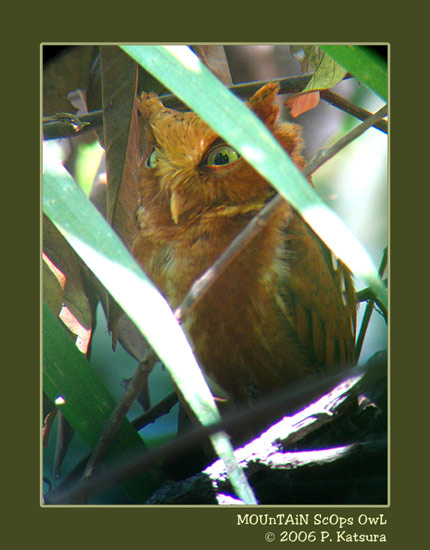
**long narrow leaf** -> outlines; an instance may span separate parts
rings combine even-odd
[[[111,294],[147,338],[164,364],[195,414],[205,426],[221,420],[212,396],[185,336],[167,303],[152,283],[144,274],[116,234],[90,202],[61,164],[49,143],[45,143],[44,152],[43,201],[44,212]],[[234,474],[231,480],[238,492],[238,496],[247,503],[255,503],[255,499],[243,473],[237,465],[232,447],[225,433],[212,436],[212,442],[218,454],[228,464],[234,464]]]
[[[239,151],[255,169],[273,185],[301,214],[308,223],[333,251],[355,274],[362,277],[380,298],[383,303],[387,304],[387,292],[371,259],[363,247],[335,213],[328,208],[302,175],[279,144],[260,120],[214,76],[186,46],[142,46],[128,45],[122,47],[126,52],[198,114],[221,136]]]

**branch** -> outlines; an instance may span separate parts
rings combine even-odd
[[[65,113],[61,113],[43,120],[43,131],[44,139],[55,139],[65,137],[72,137],[78,134],[83,134],[96,129],[103,124],[102,109],[78,117]],[[302,91],[310,80],[314,74],[290,77],[234,85],[228,88],[240,99],[248,99],[265,84],[277,80],[280,86],[280,95],[290,93],[297,93]],[[353,104],[344,98],[328,90],[320,90],[320,96],[327,102],[341,109],[360,120],[365,120],[371,113]],[[173,94],[160,95],[160,99],[167,108],[183,109],[187,107]],[[387,124],[385,120],[374,122],[373,126],[387,133]],[[349,74],[344,78],[350,78]]]
[[[49,117],[43,119],[43,135],[44,139],[56,139],[60,138],[73,137],[77,135],[81,135],[94,130],[103,124],[102,110],[98,110],[82,115],[78,116],[67,113],[59,113],[53,116]]]
[[[226,269],[242,250],[257,234],[262,229],[284,201],[283,197],[277,194],[248,224],[235,238],[227,248],[207,271],[193,283],[189,291],[181,303],[174,312],[177,319],[180,321],[192,310],[216,281],[222,272]]]
[[[384,118],[387,114],[387,105],[384,105],[380,110],[366,119],[364,121],[342,137],[329,148],[320,150],[303,171],[303,175],[308,170],[307,176],[314,172],[318,168],[339,152],[343,148],[361,135],[371,127],[376,122]]]
[[[63,113],[48,117],[43,120],[43,133],[44,139],[54,139],[66,137],[72,137],[78,134],[83,134],[96,129],[103,124],[102,110],[98,110],[87,114],[79,116]],[[310,74],[308,75],[289,77],[279,80],[280,88],[280,93],[296,93],[302,90],[314,75]],[[274,81],[272,80],[233,85],[229,89],[236,95],[241,98],[246,99],[250,97],[261,87],[269,82]],[[165,107],[170,108],[188,108],[173,94],[166,94],[159,96]]]
[[[150,350],[146,358],[139,363],[133,376],[127,385],[127,387],[119,402],[112,413],[86,465],[82,478],[82,485],[85,486],[98,471],[114,438],[122,424],[129,409],[132,403],[142,389],[157,359],[153,351]],[[85,499],[88,496],[84,490]]]
[[[159,418],[164,415],[169,413],[173,406],[178,402],[178,398],[177,394],[174,390],[164,398],[158,403],[152,407],[147,411],[132,421],[133,427],[138,431],[142,429],[149,424],[155,422]]]
[[[241,251],[257,234],[273,216],[284,200],[282,196],[277,194],[248,224],[235,238],[229,246],[206,272],[194,282],[184,299],[175,311],[175,316],[181,321],[195,306],[212,286],[219,276],[238,255]],[[312,161],[302,170],[303,177],[307,178],[323,164],[363,133],[377,121],[386,116],[387,112],[387,106],[384,107],[346,134],[329,148],[319,151]]]
[[[260,505],[288,504],[293,505],[340,504],[385,504],[387,500],[387,440],[384,433],[379,437],[347,444],[331,446],[309,450],[303,449],[289,452],[282,448],[280,440],[285,433],[280,424],[277,440],[268,440],[263,433],[261,446],[257,440],[240,449],[241,464],[257,496]],[[243,501],[232,495],[232,489],[226,478],[226,473],[222,463],[216,461],[200,473],[174,483],[167,481],[146,501],[146,505],[184,505],[188,504],[213,505],[244,505]],[[354,422],[359,425],[360,418],[368,420],[368,413],[364,410],[356,412],[350,423]],[[327,429],[333,424],[338,427],[332,419]],[[364,438],[368,435],[362,429]]]
[[[320,90],[320,97],[330,104],[334,106],[363,121],[367,118],[373,114],[370,112],[355,105],[349,101],[328,89]],[[374,123],[373,126],[378,129],[387,134],[387,120],[381,120]]]

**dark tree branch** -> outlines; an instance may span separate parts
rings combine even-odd
[[[134,400],[142,389],[157,359],[156,355],[150,350],[146,358],[139,363],[133,376],[129,382],[119,402],[112,413],[105,426],[96,446],[95,446],[87,463],[82,478],[82,485],[86,486],[99,469],[108,451],[109,447],[122,424],[129,409]],[[85,491],[84,498],[88,496]]]
[[[349,101],[328,89],[320,91],[320,97],[327,102],[332,105],[357,118],[362,121],[367,119],[372,113],[355,105]],[[387,133],[387,120],[379,120],[373,124],[373,128],[374,127],[380,130],[385,133]]]
[[[73,137],[79,133],[82,134],[96,129],[103,124],[102,110],[98,110],[78,117],[63,112],[43,120],[43,131],[44,139],[55,139],[65,137]],[[279,80],[280,87],[280,93],[295,93],[300,91],[304,88],[311,78],[312,74],[300,76],[290,77]],[[250,83],[234,85],[229,88],[234,94],[241,98],[246,99],[250,97],[261,87],[271,81],[263,81]],[[167,108],[183,109],[187,107],[173,94],[160,95],[160,99]]]
[[[98,129],[103,124],[102,109],[78,116],[65,113],[60,113],[57,115],[43,120],[43,131],[44,139],[53,139],[71,137]],[[243,99],[248,99],[259,89],[266,84],[275,80],[280,84],[280,94],[297,93],[303,90],[314,74],[306,75],[241,84],[234,85],[229,88],[235,95]],[[361,120],[365,120],[371,113],[353,104],[347,100],[328,90],[321,90],[320,95],[324,100]],[[160,95],[160,99],[167,108],[183,109],[187,107],[173,94]],[[374,126],[382,131],[387,132],[387,124],[385,120],[375,122]]]
[[[152,407],[147,411],[132,421],[132,424],[135,428],[138,431],[142,429],[149,424],[155,422],[159,418],[164,415],[169,413],[172,408],[178,401],[178,397],[175,391],[173,391],[158,403]]]
[[[320,150],[304,170],[303,173],[307,172],[306,177],[312,173],[340,151],[342,149],[361,135],[371,127],[376,122],[384,118],[387,114],[387,104],[377,111],[377,112],[366,119],[337,141],[329,148]]]
[[[43,120],[43,136],[45,140],[54,139],[72,137],[86,133],[96,129],[103,124],[102,110],[98,110],[90,113],[78,116],[65,113],[61,113]]]

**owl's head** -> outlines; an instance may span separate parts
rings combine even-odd
[[[165,108],[155,94],[143,94],[136,104],[144,122],[143,143],[143,158],[140,182],[141,204],[150,207],[154,205],[168,213],[172,223],[179,224],[208,212],[233,214],[260,209],[274,193],[273,188],[227,143],[214,132],[209,125],[193,112],[180,112]],[[279,88],[278,83],[270,83],[261,88],[247,103],[250,108],[268,127],[299,168],[305,164],[301,155],[302,143],[299,126],[290,123],[278,124],[279,108],[275,101]]]

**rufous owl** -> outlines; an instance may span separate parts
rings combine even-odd
[[[184,320],[183,325],[201,367],[225,392],[232,403],[251,403],[255,398],[281,389],[323,368],[339,369],[353,364],[356,317],[355,293],[350,273],[342,263],[332,261],[332,253],[286,200],[276,213],[227,268]],[[137,101],[144,125],[142,141],[144,156],[139,176],[140,201],[137,213],[139,229],[132,246],[133,254],[174,310],[184,298],[194,281],[206,271],[248,223],[275,194],[271,185],[205,122],[194,112],[180,112],[165,108],[155,94],[143,94]],[[266,125],[300,170],[304,167],[300,126],[290,123],[279,123],[279,108],[275,100],[279,89],[278,83],[271,83],[261,88],[246,104]]]

